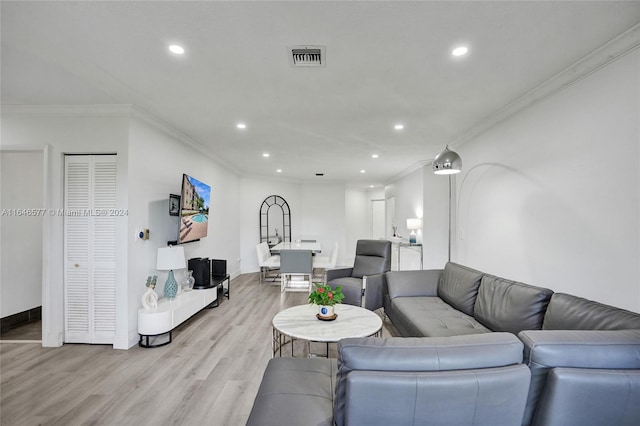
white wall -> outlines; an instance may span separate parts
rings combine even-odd
[[[344,248],[346,231],[345,216],[345,186],[338,184],[324,184],[293,182],[276,179],[271,179],[248,177],[242,177],[240,185],[240,218],[242,225],[240,229],[241,253],[241,273],[257,272],[258,268],[256,250],[256,246],[259,242],[259,210],[263,201],[270,195],[278,195],[285,199],[289,205],[291,213],[292,229],[292,239],[303,238],[312,238],[318,240],[327,255],[336,241],[340,246],[337,264],[342,265],[346,256]]]
[[[385,189],[385,198],[395,197],[395,225],[398,226],[398,234],[408,240],[410,232],[406,227],[408,218],[423,218],[424,211],[423,202],[423,166],[411,172],[400,178],[391,184],[387,185]],[[420,242],[422,238],[422,230],[418,231],[418,237],[417,241]]]
[[[234,278],[241,271],[238,259],[240,255],[239,232],[239,180],[238,176],[208,157],[163,131],[138,119],[132,119],[130,127],[129,150],[129,219],[128,236],[129,258],[136,260],[129,262],[128,322],[129,346],[137,343],[137,313],[142,295],[146,290],[146,280],[148,275],[158,275],[157,294],[162,297],[168,272],[156,270],[157,248],[166,246],[168,241],[177,239],[179,218],[169,215],[168,199],[170,194],[180,194],[183,172],[211,186],[211,201],[207,236],[199,241],[183,245],[186,258],[205,257],[227,260],[227,270]],[[135,239],[136,231],[144,228],[150,229],[150,238],[146,241]],[[184,277],[185,270],[175,272],[178,282]]]
[[[371,211],[371,201],[370,194],[366,191],[357,188],[347,187],[344,195],[345,209],[345,220],[346,228],[345,241],[340,247],[343,256],[342,261],[337,263],[337,266],[353,266],[355,258],[355,250],[358,239],[367,239],[371,238],[371,228],[372,224]]]
[[[519,113],[456,150],[462,156],[464,167],[457,180],[459,205],[456,261],[490,273],[640,312],[640,151],[639,147],[640,51],[636,50],[541,102]]]
[[[423,219],[423,229],[417,231],[417,242],[423,242],[423,269],[442,269],[448,259],[448,222],[447,218],[448,206],[448,181],[446,176],[433,175],[430,164],[426,166],[422,166],[385,186],[385,195],[387,199],[393,197],[395,208],[394,215],[399,234],[404,240],[408,241],[410,233],[406,226],[406,219],[418,217]],[[401,263],[398,267],[403,270],[420,268],[419,252],[414,248],[403,248],[401,254]],[[398,248],[394,244],[394,252]]]
[[[301,216],[302,191],[299,184],[275,179],[264,179],[249,177],[241,177],[239,194],[240,202],[238,214],[240,218],[240,267],[241,273],[250,273],[259,271],[257,260],[256,246],[260,241],[260,208],[264,200],[271,195],[278,195],[285,199],[290,207],[291,217],[292,238],[297,238],[300,232]]]
[[[0,239],[0,318],[2,318],[38,307],[42,305],[42,242],[43,166],[43,150],[25,151],[12,151],[3,149],[0,155],[1,190],[0,207],[2,209]]]
[[[341,184],[305,184],[301,185],[302,202],[300,212],[301,219],[299,233],[296,229],[292,229],[292,236],[295,240],[297,235],[301,238],[315,239],[322,244],[323,254],[329,255],[335,243],[339,243],[338,263],[343,264],[346,228],[345,219],[345,186]]]
[[[448,259],[448,231],[449,223],[448,219],[449,205],[449,176],[435,175],[432,171],[432,165],[424,166],[423,175],[423,207],[424,211],[423,218],[422,240],[423,244],[423,269],[442,269]],[[451,176],[452,182],[452,204],[455,199],[455,176]],[[452,220],[452,229],[455,229],[455,220]],[[452,205],[452,213],[455,213],[455,204]]]
[[[3,106],[1,136],[3,145],[12,146],[38,147],[45,150],[44,176],[45,208],[54,211],[63,208],[63,166],[65,153],[83,153],[88,154],[117,153],[118,180],[117,209],[127,209],[128,115],[128,108],[108,107],[14,107]],[[58,346],[62,344],[64,327],[63,296],[63,215],[48,215],[43,218],[43,332],[43,346]],[[127,217],[120,217],[117,226],[117,239],[123,243],[117,245],[117,315],[119,319],[116,330],[116,341],[120,342],[120,348],[127,341],[126,282],[127,248],[125,243],[127,224]],[[28,256],[29,252],[15,241],[16,248],[21,255]]]

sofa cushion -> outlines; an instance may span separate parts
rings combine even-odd
[[[428,296],[438,296],[438,284],[442,275],[443,270],[416,270],[414,271],[395,271],[385,273],[385,285],[390,299],[397,297]]]
[[[371,338],[343,339],[338,344],[338,372],[336,384],[334,419],[336,425],[344,425],[351,404],[353,410],[363,398],[371,401],[367,392],[353,392],[349,390],[349,382],[351,377],[351,385],[366,386],[375,391],[372,379],[377,378],[377,389],[389,389],[393,394],[382,392],[383,400],[406,404],[406,391],[414,396],[413,401],[433,402],[439,398],[440,406],[453,399],[459,401],[454,395],[458,391],[458,398],[471,397],[470,407],[474,406],[474,398],[478,399],[486,388],[489,396],[500,391],[496,388],[490,389],[484,387],[484,379],[477,376],[491,372],[476,369],[490,369],[498,367],[515,367],[514,371],[501,371],[497,374],[515,374],[517,390],[513,392],[514,400],[522,400],[519,416],[521,420],[529,382],[529,373],[525,366],[521,365],[523,344],[514,336],[507,333],[487,333],[489,334],[426,339],[422,338]],[[403,416],[393,423],[369,419],[358,424],[406,424],[403,417],[416,415],[411,411],[397,414]],[[447,372],[441,376],[428,374],[428,372]],[[501,401],[510,401],[506,395],[501,395]],[[412,424],[423,423],[429,417],[422,417],[421,421]],[[363,373],[363,375],[352,377],[353,372]],[[435,386],[432,395],[428,391],[430,386]],[[481,398],[476,403],[481,406],[485,400]],[[495,384],[498,376],[488,379]],[[469,393],[465,392],[467,386],[474,391]],[[455,381],[454,376],[464,381]],[[407,375],[412,377],[407,381]],[[390,390],[396,388],[398,392]]]
[[[391,300],[391,304],[394,315],[394,325],[402,332],[404,337],[441,337],[472,334],[487,333],[491,331],[470,316],[455,309],[437,297],[398,297]]]
[[[347,376],[347,399],[344,422],[338,419],[335,425],[398,426],[488,425],[521,425],[526,399],[530,374],[526,366],[520,364],[504,367],[450,371],[426,372],[408,372],[353,371]]]
[[[309,419],[313,419],[315,425],[333,426],[333,399],[337,367],[336,360],[313,358],[309,359],[287,358],[274,358],[269,361],[246,426],[296,426],[308,423]]]
[[[452,306],[468,315],[473,315],[478,289],[483,272],[482,272],[454,263],[450,262],[445,265],[441,280],[438,286],[438,296]]]
[[[603,425],[638,425],[640,418],[640,370],[587,369],[575,368],[556,368],[551,370],[547,379],[546,390],[541,397],[533,421],[533,426]]]
[[[523,425],[529,425],[532,419],[540,398],[545,392],[548,372],[557,367],[568,367],[581,369],[585,371],[593,371],[597,369],[640,369],[640,330],[529,330],[520,332],[518,336],[524,345],[524,359],[531,371],[531,382]]]
[[[508,280],[496,276],[486,275],[482,277],[474,310],[474,317],[483,324],[494,331],[506,331],[516,334],[523,330],[534,330],[541,329],[546,309],[552,294],[552,290],[546,289]]]
[[[640,314],[635,313],[578,297],[561,293],[555,293],[552,297],[548,307],[544,318],[543,329],[548,330],[607,330],[640,329]]]

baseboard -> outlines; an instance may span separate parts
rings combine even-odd
[[[42,346],[45,347],[61,347],[63,344],[63,337],[62,333],[45,333],[47,334],[43,334],[43,339]]]
[[[39,321],[42,319],[42,308],[43,307],[39,306],[34,308],[2,318],[0,320],[0,332],[5,332],[12,329],[31,323]]]

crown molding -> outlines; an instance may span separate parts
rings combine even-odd
[[[640,45],[640,23],[632,27],[582,58],[533,89],[525,93],[465,132],[448,143],[453,146],[459,147],[469,142],[476,137],[524,109],[540,102],[562,91],[577,82],[637,49]]]
[[[425,160],[421,160],[413,164],[392,177],[383,185],[386,186],[395,182],[413,172],[420,169],[433,163],[433,159],[427,159]]]
[[[128,104],[90,105],[13,105],[9,104],[0,106],[1,114],[5,116],[64,117],[123,117],[137,119],[144,122],[165,134],[192,148],[202,154],[206,156],[220,166],[238,175],[242,175],[239,170],[226,164],[222,164],[217,157],[205,147],[187,135],[175,129],[156,117],[142,110],[138,107]]]
[[[133,107],[131,113],[132,118],[142,121],[160,131],[168,136],[173,138],[190,147],[200,153],[206,156],[222,168],[226,169],[239,176],[243,174],[239,169],[228,164],[223,164],[220,159],[215,156],[208,148],[186,134],[174,128],[153,115],[142,110],[138,107]]]

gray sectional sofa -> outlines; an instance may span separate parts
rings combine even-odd
[[[270,361],[249,420],[249,425],[314,425],[318,424],[355,425],[419,424],[430,425],[640,425],[640,315],[577,297],[497,277],[453,263],[448,263],[443,270],[387,272],[381,296],[385,313],[403,337],[389,338],[345,339],[338,344],[338,360],[312,359],[305,360],[277,359]],[[300,401],[305,418],[294,417],[298,410],[292,400]],[[471,383],[476,383],[476,393],[470,391]]]
[[[519,425],[524,411],[530,382],[530,371],[523,363],[523,345],[514,335],[507,333],[490,334],[428,339],[420,338],[370,338],[344,339],[338,343],[338,360],[313,358],[308,359],[278,358],[270,360],[261,384],[247,426],[363,425],[369,426],[440,425]]]

